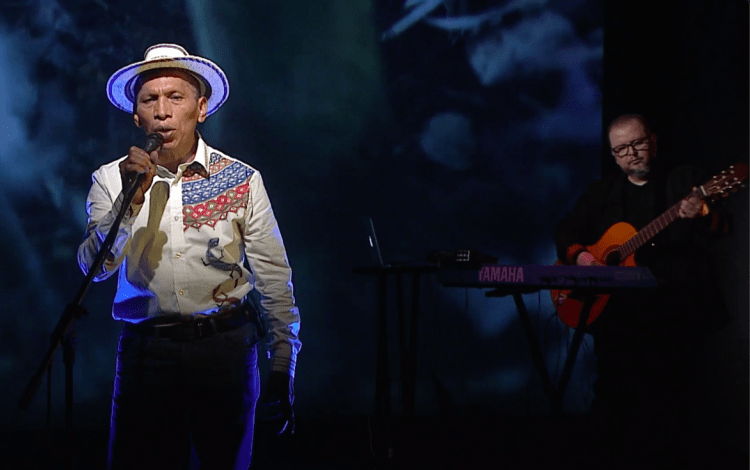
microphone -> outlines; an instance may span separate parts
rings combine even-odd
[[[145,176],[145,173],[139,173],[133,178],[129,178],[130,183],[125,193],[127,197],[125,202],[131,203],[137,189],[141,184]],[[147,141],[143,148],[144,151],[149,154],[154,151],[159,149],[163,144],[163,137],[157,133],[152,133],[147,136]]]
[[[149,154],[154,151],[160,148],[163,144],[163,137],[157,133],[153,133],[149,135],[148,134],[146,143],[143,149]]]

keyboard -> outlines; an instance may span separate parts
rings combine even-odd
[[[514,286],[547,289],[599,288],[607,289],[616,288],[652,288],[657,286],[656,280],[647,267],[602,266],[535,265],[508,265],[486,264],[479,267],[449,267],[437,269],[437,281],[447,287],[491,287]]]

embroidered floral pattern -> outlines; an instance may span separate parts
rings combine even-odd
[[[219,220],[225,220],[230,213],[238,213],[239,209],[247,207],[249,192],[249,180],[254,171],[242,163],[228,159],[216,153],[212,153],[210,157],[210,177],[206,178],[197,172],[183,179],[183,222],[185,232],[190,228],[200,229],[204,224],[213,228]]]

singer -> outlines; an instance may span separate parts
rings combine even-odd
[[[99,168],[93,174],[87,202],[88,225],[78,252],[78,264],[86,274],[119,211],[126,211],[113,246],[95,280],[102,281],[117,273],[118,283],[111,315],[124,326],[119,341],[112,404],[109,450],[109,469],[188,469],[191,442],[202,468],[247,469],[250,465],[256,406],[261,393],[256,345],[268,324],[271,371],[260,403],[272,408],[278,434],[294,433],[293,380],[298,351],[300,318],[293,294],[291,271],[280,232],[260,174],[256,169],[208,145],[195,128],[225,103],[229,90],[227,77],[217,65],[174,44],[158,44],[147,49],[144,60],[115,71],[107,83],[108,98],[116,107],[133,115],[134,124],[150,136],[145,148],[131,147],[126,155]],[[134,183],[138,186],[127,208],[124,194]],[[253,302],[254,289],[261,303]]]

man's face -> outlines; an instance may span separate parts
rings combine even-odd
[[[178,70],[165,70],[146,79],[138,92],[134,118],[135,125],[142,128],[146,134],[159,133],[165,141],[159,153],[160,156],[181,159],[190,154],[195,143],[195,130],[197,123],[206,121],[207,101],[205,97],[198,97],[198,91],[193,83],[194,79],[185,72]]]
[[[615,154],[619,148],[624,148],[624,154],[620,156],[615,155],[616,162],[620,167],[633,181],[645,181],[649,174],[656,151],[656,134],[651,134],[640,121],[634,119],[627,121],[612,128],[609,134],[610,146]]]

